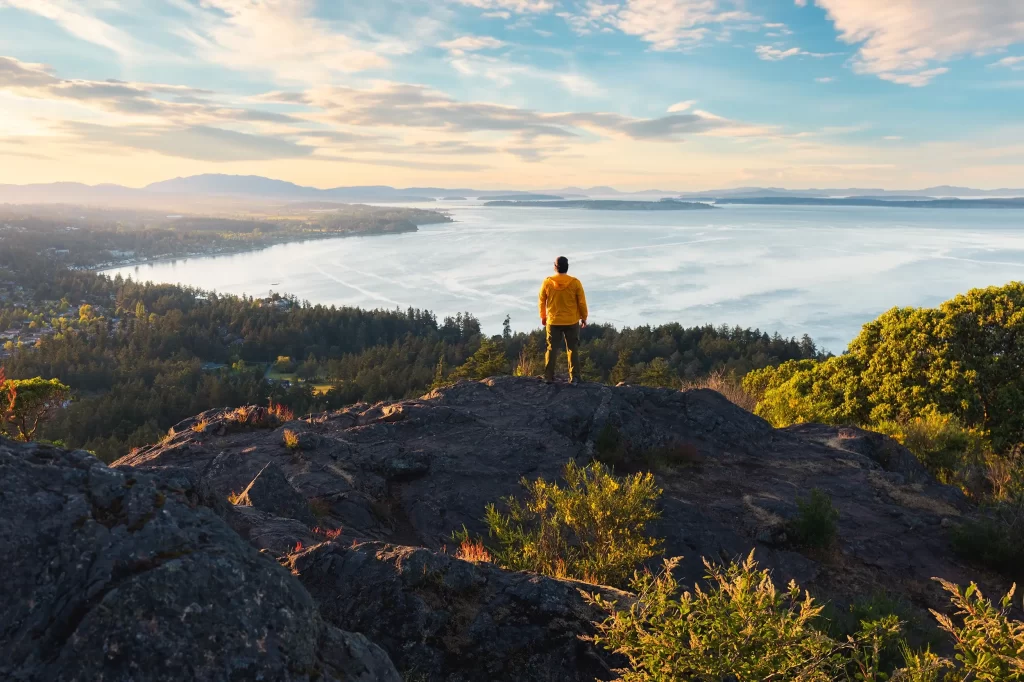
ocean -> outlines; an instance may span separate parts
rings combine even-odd
[[[486,207],[477,202],[438,202],[419,207],[450,211],[455,223],[423,226],[416,233],[342,238],[279,245],[253,252],[152,263],[108,270],[138,280],[180,283],[220,292],[264,296],[273,291],[317,303],[388,309],[413,307],[433,310],[439,317],[467,311],[480,319],[486,332],[499,333],[506,314],[517,331],[539,327],[536,294],[556,255],[568,256],[571,274],[583,280],[594,323],[634,326],[677,322],[685,326],[707,324],[752,327],[786,336],[811,335],[820,346],[840,353],[864,324],[893,306],[933,306],[966,290],[1024,279],[1024,211],[865,207],[728,205],[712,211],[632,212],[545,208]]]

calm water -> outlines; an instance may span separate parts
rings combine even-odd
[[[256,252],[126,267],[108,271],[141,280],[181,283],[229,293],[262,296],[273,290],[314,302],[375,308],[420,307],[445,315],[467,310],[481,319],[487,331],[498,332],[507,313],[515,330],[537,327],[536,293],[555,256],[566,254],[587,291],[592,321],[632,326],[677,321],[687,326],[706,323],[751,326],[788,335],[808,333],[829,350],[841,351],[865,323],[893,305],[932,306],[970,288],[1024,279],[1024,210],[954,210],[853,207],[727,206],[714,211],[670,212],[607,212],[566,209],[485,207],[469,202],[439,202],[425,206],[451,210],[456,223],[423,227],[411,234],[336,239],[276,246]]]

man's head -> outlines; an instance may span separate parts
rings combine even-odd
[[[569,264],[568,259],[564,256],[559,256],[554,263],[555,269],[558,273],[563,274],[567,273],[569,268]]]

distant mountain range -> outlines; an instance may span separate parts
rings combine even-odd
[[[0,185],[0,203],[47,203],[139,205],[144,204],[175,205],[186,199],[205,206],[232,205],[240,201],[266,203],[313,201],[345,203],[404,202],[422,202],[450,196],[474,198],[500,196],[511,199],[537,196],[537,191],[426,187],[397,188],[377,185],[321,189],[259,176],[205,174],[157,182],[142,188],[132,188],[111,184],[91,185],[64,182],[26,185]],[[666,190],[621,191],[606,185],[588,188],[570,187],[540,191],[546,194],[566,198],[633,197],[699,199],[703,200],[786,197],[820,198],[865,197],[887,201],[903,201],[932,198],[1024,197],[1024,189],[982,190],[964,187],[942,186],[916,190],[893,191],[874,188],[798,189],[744,187],[695,192],[681,192]]]

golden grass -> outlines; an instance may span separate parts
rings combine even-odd
[[[699,389],[709,389],[719,393],[732,403],[745,410],[753,412],[758,401],[743,389],[740,380],[727,375],[720,371],[716,371],[702,378],[683,382],[681,387],[683,391]]]
[[[481,539],[473,540],[466,536],[462,541],[456,553],[456,558],[475,563],[485,562],[489,563],[493,560],[491,555],[484,545]]]

